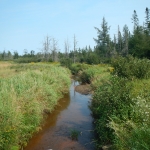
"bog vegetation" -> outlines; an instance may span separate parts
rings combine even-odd
[[[97,135],[96,142],[97,149],[101,148],[105,145],[109,145],[110,149],[121,150],[150,150],[150,95],[149,93],[150,85],[150,11],[147,7],[145,10],[145,21],[141,26],[139,23],[139,19],[136,10],[133,11],[132,19],[133,25],[133,32],[130,32],[127,25],[124,25],[122,33],[118,25],[117,35],[116,33],[112,39],[109,33],[110,28],[105,18],[103,18],[100,28],[95,27],[97,34],[97,38],[94,38],[96,45],[93,49],[89,46],[77,49],[76,40],[74,35],[74,49],[69,49],[68,41],[65,42],[65,52],[63,53],[58,51],[56,39],[51,39],[47,36],[43,45],[42,52],[36,53],[32,50],[28,54],[27,50],[21,57],[16,50],[14,53],[4,51],[0,53],[0,60],[13,61],[16,63],[30,63],[14,65],[6,63],[0,65],[0,138],[0,149],[4,150],[11,149],[19,149],[18,144],[21,146],[25,146],[28,140],[34,132],[40,130],[40,124],[43,118],[42,115],[44,108],[50,112],[52,111],[58,100],[67,89],[70,82],[69,78],[70,72],[65,68],[60,67],[56,62],[59,61],[62,66],[69,68],[74,75],[78,75],[81,82],[90,84],[94,92],[92,102],[90,107],[95,119],[95,130]],[[35,64],[30,62],[43,62],[40,65],[39,63]],[[44,62],[52,62],[55,64],[51,65]]]
[[[43,120],[43,115],[44,111],[51,112],[54,108],[58,101],[63,95],[64,93],[68,92],[68,88],[70,84],[70,71],[57,65],[43,64],[35,64],[33,63],[29,64],[17,65],[5,63],[0,63],[0,67],[3,68],[3,72],[0,72],[0,130],[0,150],[16,149],[16,150],[26,145],[29,139],[33,134],[34,132],[38,132],[41,128],[41,124]],[[3,76],[5,73],[5,79]],[[5,71],[7,74],[6,76]]]

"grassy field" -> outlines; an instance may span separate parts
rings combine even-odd
[[[68,90],[70,83],[70,72],[68,69],[60,67],[59,64],[43,64],[45,63],[37,64],[32,63],[28,64],[23,64],[17,65],[10,62],[0,62],[0,130],[0,150],[17,150],[26,145],[29,139],[34,134],[32,133],[37,132],[41,129],[41,125],[43,121],[43,113],[45,109],[47,112],[51,112],[57,104],[58,100],[62,97],[64,93],[68,92]]]

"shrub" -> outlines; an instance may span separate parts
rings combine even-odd
[[[92,65],[87,68],[88,69],[83,70],[81,74],[80,75],[80,79],[82,83],[91,83],[92,88],[95,89],[102,83],[108,80],[110,75],[110,72],[108,71],[108,67],[107,65],[101,66],[103,65]]]
[[[60,60],[60,64],[63,66],[68,67],[66,68],[70,68],[73,62],[72,61],[70,58],[64,58]]]
[[[125,77],[129,79],[137,78],[140,79],[146,78],[150,78],[150,60],[146,59],[141,59],[135,58],[131,56],[126,56],[128,57],[118,57],[117,59],[113,59],[111,63],[111,64],[114,69],[113,74],[114,74],[121,77]]]
[[[79,72],[84,70],[90,67],[91,66],[83,63],[75,63],[71,65],[69,69],[71,70],[72,74],[77,75]]]
[[[110,119],[111,116],[116,116],[122,120],[126,120],[125,119],[130,117],[130,114],[131,110],[130,106],[132,103],[129,95],[130,93],[131,86],[126,83],[128,83],[127,79],[121,78],[123,79],[121,79],[117,77],[112,77],[109,82],[106,82],[102,85],[98,87],[93,96],[93,99],[91,105],[91,109],[93,113],[93,115],[95,119],[95,127],[97,135],[98,143],[98,147],[100,147],[103,145],[112,143],[113,139],[114,139],[113,130],[110,128],[108,126]]]
[[[115,149],[122,150],[126,149],[130,150],[131,149],[135,149],[139,150],[140,149],[145,150],[149,150],[150,148],[150,99],[147,99],[147,100],[140,97],[136,97],[138,98],[131,100],[133,101],[133,105],[131,106],[132,110],[132,118],[128,119],[125,121],[121,120],[117,117],[112,117],[112,119],[109,124],[109,127],[113,129],[114,131],[115,136],[114,141],[114,145]]]

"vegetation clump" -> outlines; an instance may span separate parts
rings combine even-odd
[[[72,128],[70,135],[71,139],[74,140],[78,140],[79,132],[77,130],[73,129]]]

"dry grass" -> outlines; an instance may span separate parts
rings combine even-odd
[[[10,67],[14,65],[12,62],[5,62],[1,61],[0,64],[0,78],[5,78],[10,77],[16,74],[16,73],[15,69],[10,69]]]

